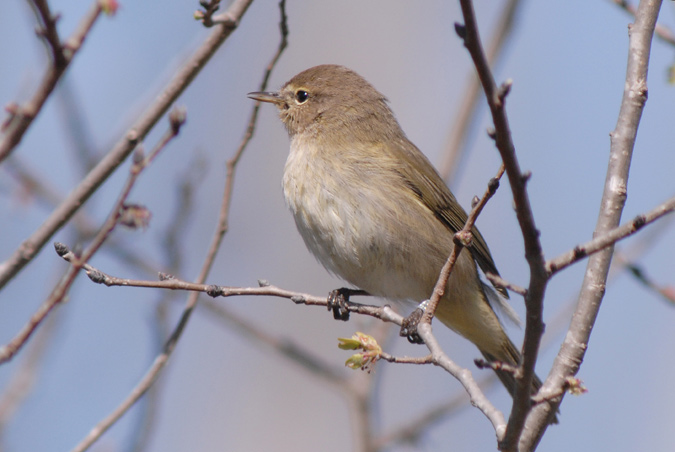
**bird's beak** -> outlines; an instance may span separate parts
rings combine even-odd
[[[246,95],[252,99],[263,102],[267,102],[277,104],[283,103],[283,101],[277,92],[251,92]]]

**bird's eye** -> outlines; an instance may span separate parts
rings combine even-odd
[[[307,91],[303,90],[300,90],[296,91],[295,96],[296,101],[298,104],[302,104],[306,102],[307,101],[309,97],[309,93]]]

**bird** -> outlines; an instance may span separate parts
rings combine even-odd
[[[290,151],[284,168],[283,193],[298,230],[309,250],[328,271],[368,294],[396,302],[422,302],[430,297],[442,267],[453,249],[453,235],[465,226],[467,214],[428,159],[405,135],[388,103],[387,98],[355,71],[340,65],[327,64],[312,67],[294,76],[278,92],[251,92],[249,98],[275,105],[290,138]],[[510,317],[516,315],[506,301],[509,293],[502,287],[490,287],[480,279],[479,267],[484,273],[499,274],[486,242],[478,229],[474,226],[472,246],[461,250],[435,314],[439,321],[474,344],[488,361],[519,366],[522,354],[509,338],[495,310],[495,305]],[[513,397],[517,380],[512,372],[496,369],[497,375]],[[533,395],[542,384],[535,375],[532,388]]]

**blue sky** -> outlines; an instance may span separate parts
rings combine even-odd
[[[494,73],[497,80],[513,79],[507,110],[521,167],[533,173],[528,187],[546,258],[553,258],[592,237],[607,165],[609,134],[616,124],[624,83],[630,17],[609,1],[524,2],[516,28]],[[159,383],[164,387],[149,451],[351,450],[349,405],[340,392],[276,354],[256,346],[203,309],[198,309]],[[291,43],[270,80],[274,89],[302,70],[320,63],[341,63],[359,72],[386,95],[408,137],[436,163],[441,162],[444,145],[473,66],[452,25],[461,18],[456,2],[317,2],[290,2],[288,8]],[[155,97],[173,73],[209,32],[191,18],[198,4],[166,0],[159,8],[152,2],[123,2],[116,17],[100,19],[63,81],[15,153],[62,196],[76,185],[82,170],[64,119],[64,96],[75,100],[95,154],[104,154]],[[69,450],[126,396],[156,355],[154,316],[160,294],[148,289],[105,288],[80,277],[68,302],[54,315],[55,329],[32,392],[7,426],[3,440],[7,450]],[[675,309],[625,275],[610,284],[579,375],[590,391],[581,397],[565,397],[558,426],[550,428],[538,450],[670,450],[675,399],[670,376],[674,372]],[[116,237],[165,268],[161,236],[174,220],[179,179],[197,159],[203,162],[189,223],[179,245],[185,255],[179,277],[194,279],[215,226],[227,159],[238,146],[252,104],[245,94],[255,90],[279,39],[277,2],[255,1],[239,27],[177,103],[186,106],[189,120],[179,136],[143,175],[131,198],[148,206],[154,215],[146,232],[115,230]],[[283,203],[280,182],[289,142],[272,106],[263,106],[257,131],[238,168],[229,232],[208,282],[252,287],[261,278],[281,287],[321,295],[342,284],[327,274],[306,250]],[[673,195],[675,128],[669,126],[675,95],[666,70],[673,62],[673,47],[656,41],[652,48],[648,99],[635,149],[624,220],[647,211]],[[296,341],[349,376],[354,372],[340,367],[348,355],[336,348],[336,339],[373,326],[362,319],[338,324],[323,309],[298,307],[285,300],[270,298],[230,298],[221,302],[274,337]],[[379,380],[377,429],[388,431],[463,389],[440,369],[379,364],[371,377]],[[39,82],[45,63],[44,49],[34,35],[34,20],[24,1],[10,0],[0,6],[0,102],[25,101]],[[48,246],[0,295],[0,343],[8,342],[38,306],[66,266]],[[505,181],[477,222],[504,277],[520,285],[528,284],[522,242]],[[495,450],[494,432],[485,417],[468,406],[432,428],[419,445],[420,450]],[[46,207],[21,197],[11,177],[0,168],[1,260],[5,259],[48,215]],[[498,154],[483,131],[490,123],[484,106],[458,173],[448,184],[466,208],[499,166]],[[537,372],[544,378],[557,352],[569,314],[563,314],[579,291],[585,262],[557,274],[549,286],[545,303],[548,347],[541,354]],[[636,260],[657,282],[673,284],[675,229],[658,231],[658,242]],[[92,450],[126,450],[144,412],[137,407],[104,436]],[[128,161],[84,208],[91,220],[102,221],[126,178]],[[479,354],[471,344],[438,326],[436,331],[450,357],[480,375],[471,362]],[[89,1],[49,2],[62,16],[58,30],[67,37],[89,7]],[[92,262],[108,273],[133,278],[155,277],[123,264],[104,249]],[[477,5],[478,22],[486,42],[502,3]],[[424,351],[397,338],[386,345],[392,354],[418,355]],[[5,385],[21,363],[25,353],[0,368],[0,385]],[[509,409],[509,396],[498,386],[488,393],[500,408]],[[672,2],[664,2],[660,20],[675,27]],[[167,127],[164,119],[145,141],[149,149]],[[170,325],[180,314],[181,297],[169,305]],[[62,231],[54,238],[72,245],[72,235]],[[623,251],[642,240],[639,236],[619,245]],[[522,301],[514,295],[511,304],[523,316]],[[509,332],[518,340],[523,332],[515,328]],[[656,234],[653,226],[640,234]]]

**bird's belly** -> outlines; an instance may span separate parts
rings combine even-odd
[[[435,240],[422,236],[404,218],[410,215],[420,216],[418,212],[384,202],[371,202],[378,197],[369,194],[367,185],[355,186],[332,177],[314,178],[314,167],[300,165],[289,157],[283,183],[284,195],[295,220],[297,228],[309,250],[327,270],[355,286],[372,294],[392,300],[404,300],[421,301],[429,297],[434,284],[451,246],[451,235],[433,218],[434,225],[440,230]]]

